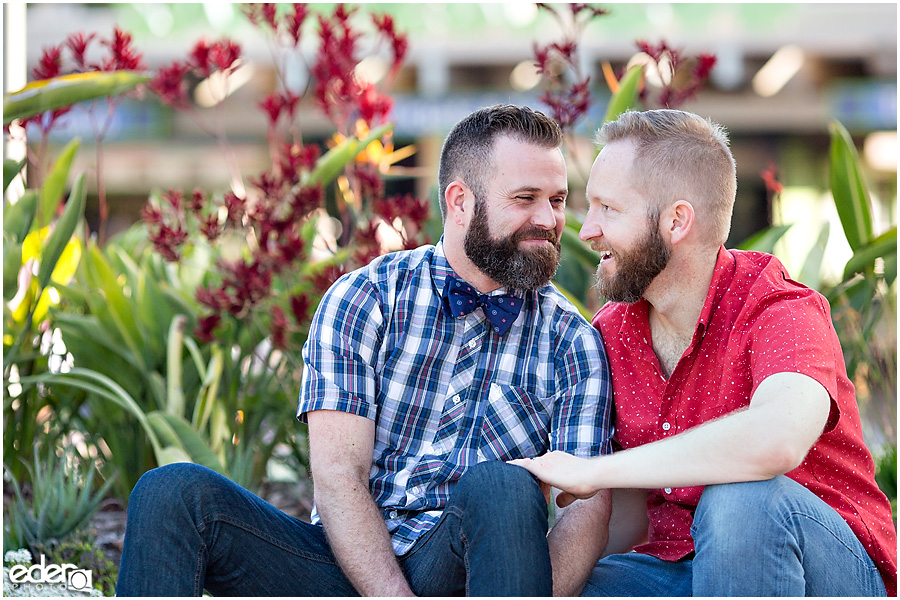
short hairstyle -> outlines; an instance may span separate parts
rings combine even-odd
[[[487,173],[491,170],[494,141],[497,137],[505,135],[543,147],[556,148],[562,144],[563,134],[556,121],[542,113],[526,107],[499,104],[476,110],[455,125],[444,142],[441,153],[439,171],[439,199],[442,219],[446,217],[447,210],[445,192],[451,182],[461,179],[481,199],[485,195]]]
[[[737,186],[735,161],[729,146],[727,133],[722,126],[691,113],[668,109],[642,111],[627,111],[614,121],[604,124],[597,134],[595,142],[601,147],[623,139],[635,142],[636,153],[632,171],[633,183],[651,202],[650,213],[657,212],[665,205],[680,199],[690,201],[699,217],[697,223],[705,240],[717,244],[724,244],[729,234]]]

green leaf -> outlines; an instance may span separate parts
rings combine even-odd
[[[27,161],[24,157],[21,161],[16,161],[12,159],[4,158],[3,169],[3,191],[5,193],[13,179],[22,171]]]
[[[205,466],[223,475],[227,475],[226,471],[219,460],[199,434],[183,417],[160,411],[157,411],[148,415],[148,419],[162,437],[169,440],[174,445],[182,449],[192,462]]]
[[[50,223],[55,215],[57,207],[64,193],[70,169],[76,153],[80,145],[80,138],[74,138],[62,150],[46,178],[40,190],[40,202],[34,229],[41,229]]]
[[[642,79],[643,69],[642,65],[637,65],[630,68],[622,78],[619,84],[619,88],[611,97],[604,119],[604,123],[612,121],[628,110],[635,107],[637,103],[639,84]]]
[[[749,237],[736,247],[741,250],[755,251],[768,253],[772,253],[775,245],[786,233],[790,229],[791,225],[781,225],[766,228]]]
[[[38,193],[34,190],[26,190],[22,197],[15,204],[5,203],[4,207],[3,222],[3,231],[10,236],[17,242],[23,242],[30,230],[35,217],[38,205]]]
[[[861,170],[859,157],[848,131],[837,121],[832,121],[829,126],[831,138],[830,151],[830,181],[835,204],[846,238],[854,253],[868,243],[873,238],[873,229],[869,201],[868,189]]]
[[[895,226],[869,243],[855,251],[853,255],[845,266],[843,276],[844,280],[850,278],[853,274],[862,272],[868,267],[873,264],[876,258],[884,258],[891,255],[896,255],[897,249],[897,228]]]
[[[821,286],[821,267],[824,257],[825,250],[830,233],[830,225],[827,221],[822,228],[816,242],[810,250],[805,260],[799,276],[799,280],[808,286],[814,289],[819,289]]]
[[[64,385],[82,389],[99,397],[110,401],[126,410],[136,417],[146,433],[156,453],[162,449],[155,431],[150,424],[147,416],[131,395],[112,379],[95,371],[78,367],[74,367],[66,373],[44,373],[40,375],[29,377],[24,377],[19,381],[23,386],[36,384],[57,385]]]
[[[372,141],[379,139],[392,129],[392,124],[385,124],[371,131],[369,135],[363,140],[351,137],[341,144],[331,149],[319,158],[314,168],[308,177],[304,179],[304,184],[308,185],[317,183],[324,185],[335,179],[345,166],[355,159]]]
[[[573,228],[567,225],[564,229],[560,241],[564,253],[579,259],[577,260],[593,272],[596,270],[600,260],[600,255],[592,249],[578,237],[577,231]]]
[[[18,278],[22,265],[22,244],[9,240],[5,239],[3,245],[3,297],[6,302],[10,301],[16,294],[18,290]]]
[[[24,119],[47,111],[70,106],[82,101],[121,94],[134,88],[150,79],[149,75],[127,70],[120,70],[111,72],[94,72],[65,75],[49,79],[31,82],[22,89],[4,96],[3,123],[7,125],[17,119]]]
[[[82,172],[76,180],[63,212],[54,229],[47,239],[42,250],[38,276],[38,282],[42,289],[47,286],[55,266],[74,233],[78,224],[84,213],[86,201],[86,193],[84,185],[85,176]]]
[[[98,303],[94,297],[90,302],[92,313],[97,315],[107,328],[118,333],[143,372],[148,370],[145,346],[140,341],[135,322],[133,307],[124,293],[121,285],[105,257],[95,244],[90,243],[84,261],[87,285],[91,286],[103,301]]]

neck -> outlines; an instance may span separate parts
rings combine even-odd
[[[692,337],[709,291],[718,252],[717,246],[715,249],[699,249],[683,253],[673,254],[668,266],[653,282],[644,296],[651,305],[650,316],[651,324],[680,339],[688,339]]]

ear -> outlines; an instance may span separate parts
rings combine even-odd
[[[683,200],[678,200],[671,205],[665,212],[660,224],[661,230],[661,234],[668,237],[669,242],[674,246],[686,238],[692,229],[695,215],[694,208],[690,202]]]
[[[464,226],[468,217],[467,212],[468,208],[467,204],[467,200],[472,196],[471,191],[464,183],[458,180],[454,180],[447,187],[444,193],[447,207],[447,220],[451,220],[460,226]]]

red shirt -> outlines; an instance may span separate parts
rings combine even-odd
[[[881,572],[889,595],[896,595],[896,571],[897,542],[889,502],[875,483],[873,459],[864,444],[853,384],[847,378],[841,347],[830,317],[830,307],[822,295],[790,279],[782,264],[773,255],[722,249],[719,253],[709,291],[690,345],[667,381],[652,347],[646,299],[633,304],[608,303],[594,316],[593,325],[602,332],[612,370],[616,441],[624,449],[668,437],[745,406],[760,383],[769,376],[781,372],[798,372],[817,380],[831,396],[831,411],[824,431],[799,467],[786,474],[818,495],[846,520]],[[648,497],[649,541],[634,550],[672,561],[688,556],[694,549],[689,527],[704,487],[652,489]]]

